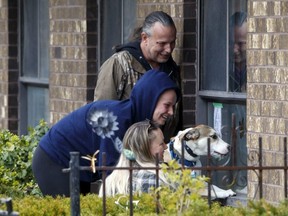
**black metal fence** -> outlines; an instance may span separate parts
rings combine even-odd
[[[257,174],[258,178],[258,189],[259,199],[263,198],[263,171],[268,170],[284,170],[284,197],[287,198],[287,137],[283,138],[284,140],[284,154],[283,159],[284,163],[283,166],[263,166],[262,141],[261,136],[258,141],[259,149],[256,153],[257,156],[253,155],[253,160],[257,160],[259,165],[245,166],[216,166],[211,163],[211,156],[207,157],[207,165],[202,167],[185,168],[183,163],[181,168],[205,171],[208,178],[212,177],[211,176],[212,172],[219,171],[238,171],[240,170],[253,171]],[[70,155],[71,155],[70,168],[63,170],[70,173],[71,213],[72,216],[80,215],[80,202],[79,179],[79,172],[82,170],[88,170],[92,167],[83,167],[79,166],[79,152],[71,152]],[[156,178],[157,182],[156,186],[159,186],[159,170],[161,169],[157,160],[155,167],[136,168],[131,166],[129,167],[118,167],[120,168],[106,166],[96,167],[97,170],[102,171],[103,195],[103,215],[106,215],[106,199],[105,188],[107,172],[116,169],[125,169],[130,171],[130,188],[132,188],[132,174],[133,170],[138,169],[156,169]],[[133,215],[133,208],[132,189],[130,189],[129,203],[130,215]],[[213,181],[208,182],[208,183],[208,204],[211,205],[211,195],[210,190]],[[159,199],[156,200],[155,207],[155,212],[159,214]],[[210,155],[210,141],[208,138],[208,154]],[[106,156],[103,152],[103,165],[106,161]],[[182,147],[182,155],[184,155],[184,147]]]
[[[12,199],[11,198],[7,198],[7,199],[2,198],[1,200],[0,198],[0,204],[5,204],[6,206],[6,210],[0,210],[0,216],[17,216],[19,215],[18,212],[13,211]]]

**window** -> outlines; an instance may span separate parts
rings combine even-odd
[[[232,149],[231,154],[219,162],[214,161],[215,164],[220,165],[245,166],[247,162],[246,131],[246,49],[247,19],[246,13],[247,11],[247,0],[220,0],[208,1],[202,0],[200,4],[200,29],[199,33],[200,43],[199,91],[197,110],[206,110],[198,114],[196,118],[197,123],[205,123],[215,128],[225,141],[231,144]],[[247,171],[237,171],[229,172],[223,171],[213,175],[213,179],[219,186],[224,188],[228,186],[237,191],[245,188],[247,181]]]
[[[28,1],[19,1],[20,9],[20,61],[20,97],[20,134],[24,134],[27,133],[27,128],[36,126],[41,118],[48,122],[49,112],[49,106],[48,102],[49,96],[48,84],[49,76],[49,13],[48,15],[49,7],[49,0],[30,0]]]
[[[99,30],[100,34],[100,44],[99,48],[100,52],[100,65],[108,58],[114,53],[113,47],[120,44],[128,42],[131,35],[135,27],[136,17],[136,1],[132,0],[102,0],[98,6],[99,10],[100,18],[99,26],[101,30]]]

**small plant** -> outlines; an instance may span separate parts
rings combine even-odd
[[[208,209],[207,200],[201,197],[199,192],[205,187],[205,182],[208,179],[200,176],[196,178],[191,178],[191,170],[187,169],[182,169],[178,162],[173,160],[168,163],[168,166],[164,164],[162,167],[162,169],[168,180],[173,185],[177,187],[171,191],[171,187],[165,185],[160,187],[155,190],[155,200],[158,194],[160,198],[160,207],[162,213],[169,213],[175,211],[178,215],[182,215],[190,209],[193,208],[199,208],[203,210],[204,208]]]
[[[29,194],[40,195],[40,191],[34,179],[32,171],[32,158],[34,151],[37,146],[40,139],[49,129],[46,122],[44,120],[40,120],[39,124],[34,128],[28,128],[28,135],[24,135],[20,136],[14,134],[7,130],[1,130],[0,135],[0,194],[4,194],[7,196],[21,196]]]

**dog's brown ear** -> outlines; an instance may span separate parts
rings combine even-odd
[[[185,141],[192,140],[196,140],[200,137],[200,133],[198,129],[195,128],[189,131],[185,134],[184,139]]]

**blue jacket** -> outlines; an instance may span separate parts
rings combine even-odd
[[[106,166],[114,166],[117,162],[120,155],[122,144],[121,142],[127,129],[134,123],[148,119],[152,119],[154,110],[161,94],[168,89],[175,89],[179,100],[180,96],[180,91],[174,81],[171,80],[167,73],[151,70],[143,75],[133,88],[129,99],[121,101],[115,100],[101,100],[90,103],[72,112],[55,124],[40,141],[39,145],[50,157],[53,161],[62,166],[68,168],[70,159],[70,152],[79,152],[81,156],[93,155],[98,150],[100,151],[97,156],[97,161],[96,166],[102,166],[102,153],[106,152]],[[92,182],[99,178],[99,172],[93,173],[89,171],[80,171],[80,181]],[[89,166],[91,162],[80,157],[80,166]]]

